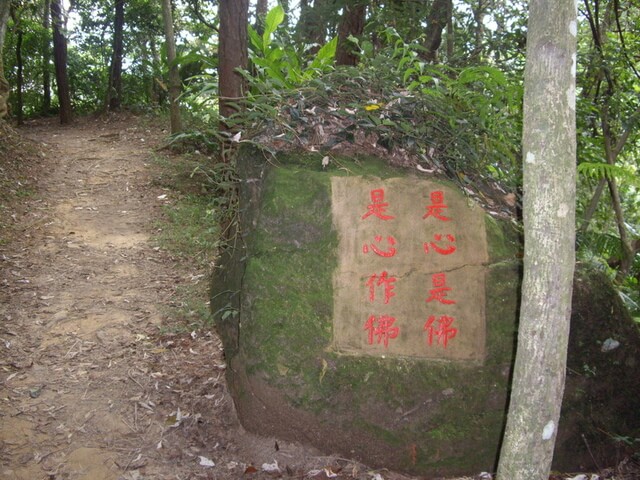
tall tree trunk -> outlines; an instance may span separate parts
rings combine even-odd
[[[620,261],[620,266],[617,273],[617,278],[620,282],[627,276],[633,264],[635,256],[635,252],[628,234],[623,212],[621,200],[616,180],[613,176],[609,176],[607,181],[614,211],[621,244],[622,255]],[[609,117],[609,97],[606,103],[602,108],[601,113],[602,132],[603,136],[606,160],[609,165],[614,166],[618,156],[625,144],[631,130],[633,126],[628,126],[617,142],[614,140]]]
[[[218,66],[219,86],[219,100],[221,120],[220,130],[229,130],[230,125],[225,121],[243,107],[244,85],[243,77],[235,70],[239,68],[246,69],[248,64],[248,33],[247,29],[248,21],[248,0],[220,0],[219,5],[220,32],[219,41],[219,62]]]
[[[454,33],[453,4],[453,0],[449,0],[447,8],[448,9],[447,16],[447,26],[446,47],[447,59],[450,63],[454,55],[454,44],[455,38]]]
[[[296,36],[300,42],[314,46],[309,50],[309,54],[313,54],[319,50],[326,40],[327,28],[326,12],[334,6],[326,4],[328,0],[314,0],[312,6],[308,0],[302,0],[300,3],[300,13],[298,22],[296,26]]]
[[[7,25],[9,17],[11,2],[10,0],[0,0],[0,119],[3,119],[8,113],[8,99],[10,91],[10,87],[4,76],[3,51],[4,42]]]
[[[437,54],[442,42],[442,32],[449,22],[450,16],[450,6],[451,0],[434,0],[427,19],[427,26],[425,32],[425,40],[424,45],[427,51],[424,54],[425,60],[436,63],[438,56]]]
[[[348,40],[350,36],[358,37],[363,33],[365,24],[366,14],[366,4],[361,0],[351,0],[345,5],[341,21],[338,28],[338,44],[336,54],[336,65],[356,65],[358,58],[353,49],[353,44]]]
[[[44,3],[42,23],[43,28],[46,33],[43,38],[42,43],[42,77],[43,99],[41,107],[41,114],[47,116],[51,109],[51,86],[50,71],[51,47],[51,38],[48,33],[50,29],[50,0],[44,0]]]
[[[264,23],[266,16],[268,12],[268,0],[257,0],[256,7],[256,20],[255,29],[259,35],[262,35],[264,31]],[[304,6],[301,1],[300,9],[302,10]]]
[[[22,45],[23,41],[23,31],[20,25],[17,30],[16,49],[16,112],[15,110],[16,120],[18,125],[23,125],[24,112],[23,111],[24,106],[23,103],[23,85],[24,81],[23,68]]]
[[[122,95],[122,71],[123,49],[124,9],[125,0],[116,0],[115,7],[114,27],[113,48],[108,87],[107,92],[107,106],[110,111],[117,111],[121,109]]]
[[[67,72],[67,41],[64,32],[64,25],[62,15],[61,0],[51,0],[51,18],[53,29],[54,62],[55,66],[57,89],[60,110],[59,114],[60,124],[69,124],[72,120],[72,110],[70,96],[70,90]]]
[[[170,115],[171,133],[174,134],[182,131],[182,126],[179,101],[179,97],[181,90],[181,82],[178,69],[176,62],[176,51],[171,0],[162,0],[162,9],[165,33],[167,49],[167,56],[169,67],[169,85]]]
[[[584,214],[584,218],[580,227],[580,234],[583,235],[587,232],[589,224],[591,221],[596,211],[598,203],[604,190],[604,188],[607,184],[607,178],[602,178],[598,183],[593,195]]]
[[[475,24],[474,34],[475,38],[475,43],[472,55],[473,59],[477,62],[482,58],[483,49],[484,49],[483,43],[485,27],[484,24],[484,20],[487,8],[487,0],[478,0],[476,8],[472,8]]]
[[[150,35],[149,40],[150,63],[151,67],[149,83],[148,87],[149,91],[149,97],[152,103],[159,106],[162,102],[162,95],[164,91],[160,86],[157,75],[160,70],[161,60],[158,51],[155,39]]]
[[[575,174],[576,150],[575,103],[577,12],[575,0],[531,0],[529,4],[529,19],[525,76],[523,143],[523,178],[524,198],[523,202],[524,238],[524,271],[517,348],[507,423],[498,468],[498,480],[547,480],[550,471],[563,396],[569,331],[575,252]]]

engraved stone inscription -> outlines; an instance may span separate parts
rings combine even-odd
[[[334,320],[333,348],[344,354],[381,356],[401,356],[448,360],[483,360],[485,353],[485,264],[488,260],[483,210],[453,188],[434,182],[410,178],[379,179],[374,177],[332,177],[332,215],[339,237],[338,266],[334,276]]]

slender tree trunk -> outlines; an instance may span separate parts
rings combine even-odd
[[[54,57],[58,97],[60,110],[59,115],[61,124],[69,124],[72,120],[72,110],[70,96],[70,90],[67,72],[67,41],[64,32],[64,23],[62,17],[61,0],[51,0],[51,18],[53,26],[53,35]]]
[[[454,53],[454,42],[455,38],[454,33],[453,10],[453,0],[449,0],[447,8],[448,9],[447,16],[447,26],[446,47],[447,59],[449,63],[453,57]]]
[[[625,222],[619,190],[615,178],[612,176],[607,178],[607,182],[613,206],[622,249],[622,255],[619,268],[617,274],[617,278],[620,282],[627,276],[633,264],[635,253],[630,241]],[[608,164],[613,166],[628,137],[629,127],[617,143],[614,141],[611,129],[608,112],[608,101],[607,105],[603,106],[601,113],[602,125],[602,131],[604,142],[606,160]]]
[[[582,224],[580,228],[580,232],[583,236],[585,234],[588,228],[589,224],[593,217],[596,211],[598,203],[602,195],[604,188],[607,184],[606,178],[602,178],[599,182],[590,201],[584,216]]]
[[[449,22],[450,4],[451,0],[434,0],[427,19],[427,26],[425,32],[425,40],[424,44],[427,50],[424,55],[425,59],[430,62],[436,62],[438,57],[437,53],[442,41],[442,32]]]
[[[219,5],[220,30],[219,45],[219,66],[218,64],[220,114],[222,118],[220,128],[222,130],[229,130],[230,125],[226,122],[232,115],[243,108],[244,89],[245,89],[243,77],[235,70],[239,68],[246,69],[248,64],[248,35],[247,31],[248,19],[248,0],[220,0]]]
[[[575,0],[531,0],[529,4],[529,20],[525,77],[523,144],[523,186],[524,190],[523,213],[525,238],[524,273],[517,348],[508,416],[497,476],[498,480],[547,480],[551,466],[563,397],[570,319],[572,289],[575,260],[575,175],[576,169],[575,94],[577,15]]]
[[[477,61],[482,58],[484,33],[485,29],[484,22],[487,7],[486,0],[478,0],[477,8],[473,8],[473,13],[475,24],[475,42],[474,49],[471,56]]]
[[[6,30],[9,17],[11,3],[10,0],[0,0],[0,119],[3,119],[8,113],[8,98],[10,91],[10,87],[4,76],[3,53],[3,49]]]
[[[120,110],[122,101],[122,70],[123,48],[124,12],[125,0],[116,0],[115,7],[113,50],[110,70],[109,83],[107,91],[107,106],[110,111],[116,111]]]
[[[309,54],[313,54],[317,52],[326,41],[327,30],[326,21],[324,17],[326,10],[333,7],[327,5],[327,0],[314,0],[312,6],[308,0],[302,0],[300,3],[300,14],[298,22],[296,26],[296,35],[300,42],[314,46],[309,50]]]
[[[51,37],[46,33],[42,41],[42,76],[43,98],[41,109],[41,114],[48,115],[51,109],[51,87],[50,70],[51,48]],[[50,0],[44,0],[43,17],[42,24],[44,31],[48,33],[50,29]]]
[[[23,109],[24,108],[23,101],[23,83],[24,83],[22,50],[23,38],[23,31],[20,25],[17,30],[16,49],[16,112],[15,110],[16,120],[18,125],[23,125],[24,114]]]
[[[259,35],[262,35],[264,31],[264,23],[266,16],[268,12],[268,0],[257,0],[256,7],[256,20],[255,29]],[[301,10],[304,8],[301,2]]]
[[[181,90],[181,82],[178,69],[176,62],[176,50],[171,3],[171,0],[162,0],[162,10],[164,23],[169,69],[169,88],[171,133],[174,134],[182,131],[182,124],[180,111],[179,98]]]
[[[593,103],[602,105],[600,109],[600,120],[606,160],[609,165],[615,165],[619,154],[625,145],[634,126],[634,122],[629,122],[620,133],[617,141],[610,117],[610,106],[616,87],[616,82],[605,54],[605,46],[608,40],[607,32],[611,29],[611,25],[617,17],[618,2],[608,2],[602,14],[599,1],[596,1],[593,10],[590,1],[584,0],[585,12],[591,32],[595,53],[594,60],[589,66],[589,70],[595,79],[591,88],[584,89],[586,96],[593,90]],[[615,178],[611,177],[606,179],[608,186],[620,239],[622,254],[617,275],[618,282],[623,280],[628,274],[633,264],[636,252],[627,232],[620,196]],[[595,210],[597,200],[595,196],[587,213],[591,213],[591,206]],[[590,217],[587,216],[581,231],[586,231]],[[639,108],[631,117],[640,114]],[[594,131],[597,135],[597,129],[594,124]]]
[[[149,88],[150,90],[150,97],[155,105],[160,105],[162,102],[163,89],[161,88],[157,79],[158,72],[160,71],[161,60],[158,51],[155,39],[151,36],[149,40],[149,48],[151,56],[151,70],[150,75],[151,75]]]
[[[358,55],[354,52],[352,43],[347,39],[351,36],[357,37],[363,34],[366,17],[366,4],[361,0],[352,0],[345,5],[341,21],[338,28],[338,44],[336,54],[336,65],[356,65],[358,60]]]

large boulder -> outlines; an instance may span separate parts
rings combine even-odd
[[[335,158],[326,166],[318,156],[282,155],[267,162],[258,150],[245,146],[237,156],[241,180],[238,228],[221,257],[213,279],[211,303],[228,361],[227,377],[241,422],[248,431],[311,444],[327,452],[358,458],[366,464],[430,476],[470,474],[494,470],[505,422],[517,327],[522,244],[512,221],[494,219],[453,184],[417,172],[390,168],[383,160]],[[593,468],[616,461],[630,442],[640,436],[639,423],[640,336],[606,277],[579,267],[576,276],[566,391],[554,467],[566,470]]]

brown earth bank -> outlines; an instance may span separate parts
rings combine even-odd
[[[0,458],[0,478],[25,480],[190,479],[338,478],[397,480],[410,478],[385,470],[372,470],[354,460],[326,456],[312,448],[248,434],[240,427],[225,381],[225,361],[220,340],[213,328],[188,329],[171,314],[179,302],[175,289],[207,280],[200,267],[174,258],[153,240],[166,208],[175,203],[177,194],[153,181],[159,174],[154,158],[171,154],[158,150],[165,138],[162,121],[125,114],[120,115],[78,119],[72,126],[60,127],[55,120],[32,121],[21,130],[22,138],[4,126],[0,140],[0,176],[3,191],[0,200]],[[627,478],[628,463],[592,478]],[[480,471],[475,478],[492,478]],[[568,473],[553,478],[573,478]]]

